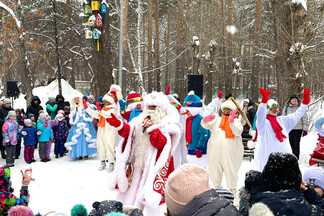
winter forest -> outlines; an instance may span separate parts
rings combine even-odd
[[[153,90],[164,91],[170,82],[173,90],[182,99],[188,94],[188,74],[200,74],[204,76],[204,89],[205,103],[210,102],[214,95],[220,90],[226,94],[232,93],[234,97],[243,96],[258,101],[258,87],[270,89],[282,105],[291,93],[302,95],[302,90],[306,87],[310,88],[313,96],[318,97],[324,93],[323,77],[324,73],[324,0],[144,0],[124,0],[122,6],[118,0],[107,0],[108,8],[100,42],[100,51],[87,40],[80,15],[83,11],[82,0],[3,0],[0,3],[0,57],[2,94],[6,96],[6,83],[10,80],[18,81],[20,92],[27,94],[27,104],[31,100],[33,88],[40,83],[46,82],[60,75],[74,87],[76,80],[92,82],[90,92],[97,97],[104,94],[112,83],[117,80],[120,25],[120,13],[122,8],[124,14],[122,32],[124,37],[123,46],[123,93],[127,94],[130,90],[151,92]]]

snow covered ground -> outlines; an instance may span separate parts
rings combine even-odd
[[[77,161],[73,161],[67,157],[56,159],[54,157],[52,147],[52,161],[45,163],[40,162],[38,152],[35,152],[36,162],[29,165],[25,163],[22,156],[16,162],[16,166],[12,168],[12,176],[13,186],[16,191],[17,196],[21,185],[21,175],[20,171],[30,167],[33,169],[33,177],[37,180],[31,183],[29,188],[30,194],[30,207],[35,213],[39,212],[43,214],[52,211],[58,211],[69,215],[72,207],[76,204],[84,204],[89,211],[92,209],[92,202],[99,201],[115,198],[116,192],[108,190],[108,185],[111,178],[112,174],[105,171],[98,171],[99,163],[97,156],[92,157],[88,160]],[[302,138],[301,147],[302,153],[300,163],[302,173],[308,166],[309,155],[315,147],[317,140],[317,134],[314,131],[307,136]],[[244,186],[245,173],[250,170],[255,168],[254,160],[250,161],[245,158],[240,169],[238,187]],[[224,188],[227,183],[223,180]],[[0,161],[4,164],[4,159]]]
[[[12,168],[12,180],[16,195],[19,195],[21,183],[21,175],[20,171],[30,167],[33,169],[33,177],[37,180],[31,183],[29,188],[30,194],[30,207],[35,213],[39,212],[42,214],[53,211],[58,211],[70,215],[71,208],[76,204],[84,204],[89,212],[92,208],[92,202],[113,199],[117,196],[115,191],[110,191],[108,187],[112,174],[105,171],[97,171],[100,163],[96,154],[88,160],[76,161],[71,160],[68,156],[57,159],[54,158],[53,150],[54,146],[52,146],[52,154],[51,152],[52,161],[45,163],[40,162],[37,150],[35,152],[35,156],[36,162],[29,165],[24,162],[22,148],[22,156],[16,162],[16,166]],[[311,132],[307,136],[302,138],[301,143],[300,167],[303,172],[308,166],[309,154],[311,154],[317,143],[317,135],[312,126],[313,122],[321,116],[324,116],[324,106],[323,102],[311,107],[308,115],[311,121]],[[58,94],[57,82],[53,81],[49,86],[34,88],[33,93],[41,98],[43,106],[50,96],[54,97]],[[256,167],[253,159],[250,163],[247,157],[245,158],[240,169],[239,174],[238,189],[244,185],[245,173],[250,170]],[[70,101],[75,94],[81,94],[72,88],[67,82],[63,80],[63,96]],[[15,100],[14,108],[26,108],[24,97],[22,94],[21,97]],[[226,182],[224,178],[222,185],[226,187]],[[239,105],[243,103],[242,100],[238,100]],[[6,163],[1,158],[0,163]]]

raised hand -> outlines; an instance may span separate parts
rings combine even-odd
[[[84,98],[83,103],[84,109],[87,109],[88,107],[87,102]]]
[[[216,116],[214,115],[209,115],[205,117],[204,116],[203,121],[206,123],[210,122],[214,120]]]
[[[218,98],[221,99],[222,97],[222,93],[223,95],[222,91],[219,91],[218,94]]]
[[[302,103],[306,105],[308,105],[310,102],[310,91],[307,87],[304,91],[304,94]]]
[[[260,87],[260,92],[262,96],[262,98],[261,102],[263,103],[267,103],[269,99],[269,96],[271,92],[271,90],[267,91],[264,89]]]
[[[120,120],[116,118],[116,117],[112,112],[111,117],[112,118],[107,118],[106,121],[112,126],[117,128],[118,127],[121,125],[121,121]]]
[[[100,106],[98,100],[96,103],[97,110],[100,111],[102,110]]]
[[[195,153],[197,158],[201,158],[202,156],[202,152],[201,151],[195,150],[194,153],[194,155]]]

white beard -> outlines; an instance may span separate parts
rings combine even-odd
[[[143,134],[142,129],[142,127],[138,127],[140,128],[136,131],[134,143],[135,143],[134,148],[132,152],[131,159],[134,163],[134,166],[137,167],[144,169],[146,161],[147,161],[147,153],[149,148],[151,144],[149,138],[149,134],[145,132]],[[154,110],[145,109],[141,115],[142,117],[142,121],[141,119],[140,123],[148,116],[150,116],[153,123],[154,124],[159,124],[164,117],[165,117],[165,113],[161,110],[162,109],[158,107]]]

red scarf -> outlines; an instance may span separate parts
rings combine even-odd
[[[266,118],[269,120],[269,121],[273,129],[276,134],[276,138],[281,142],[282,142],[284,141],[282,140],[287,138],[282,132],[283,129],[279,123],[278,124],[277,117],[275,116],[269,115],[268,114]]]
[[[191,116],[193,117],[188,117],[186,120],[186,141],[187,143],[191,143],[192,141],[192,121],[195,116]]]

